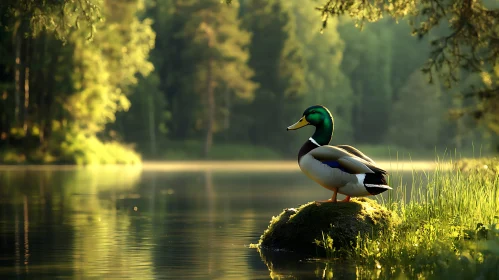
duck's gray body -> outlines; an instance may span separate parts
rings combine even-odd
[[[302,147],[298,156],[298,162],[301,170],[310,178],[325,188],[329,189],[350,197],[359,197],[373,195],[381,193],[391,188],[387,185],[384,177],[386,171],[377,166],[372,160],[353,147],[344,145],[338,146],[331,146],[327,145],[321,146],[311,137]]]

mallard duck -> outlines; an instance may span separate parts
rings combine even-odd
[[[376,195],[392,189],[387,183],[385,176],[389,174],[377,165],[373,160],[354,147],[347,145],[341,145],[333,146],[329,145],[333,134],[334,126],[334,120],[329,110],[325,107],[321,105],[315,105],[306,109],[299,121],[287,128],[287,130],[295,130],[310,125],[316,126],[315,132],[303,145],[298,153],[298,164],[303,173],[323,187],[334,192],[330,199],[316,202],[318,204],[329,202],[337,202],[337,193],[344,194],[346,198],[339,202],[349,202],[351,197],[361,197],[365,196]]]

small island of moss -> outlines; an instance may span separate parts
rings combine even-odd
[[[367,236],[374,238],[381,236],[385,231],[393,228],[399,221],[396,215],[373,200],[365,198],[355,198],[347,203],[326,203],[319,205],[312,202],[303,205],[298,208],[286,208],[278,217],[273,217],[268,228],[264,232],[259,241],[258,247],[265,249],[286,251],[315,256],[325,256],[327,251],[335,250],[342,251],[347,251],[355,245],[358,236]]]

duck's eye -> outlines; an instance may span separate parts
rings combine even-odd
[[[317,111],[313,110],[309,113],[312,114],[317,113],[315,112]]]

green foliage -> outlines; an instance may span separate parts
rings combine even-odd
[[[179,12],[186,18],[185,29],[178,36],[186,36],[185,40],[189,41],[189,47],[185,51],[191,58],[195,58],[198,65],[190,78],[200,82],[195,84],[192,89],[197,95],[198,102],[194,105],[191,99],[189,106],[197,109],[196,129],[205,133],[204,155],[208,157],[213,141],[213,133],[228,127],[220,125],[220,121],[230,108],[230,100],[234,98],[251,101],[256,85],[251,79],[254,72],[249,68],[247,62],[249,57],[246,47],[250,41],[250,34],[240,29],[240,22],[237,16],[237,10],[231,8],[214,1],[205,1],[201,4],[196,1],[179,3]],[[216,105],[222,103],[226,106]]]
[[[488,158],[467,158],[459,160],[455,162],[455,168],[463,172],[469,173],[470,172],[484,173],[492,176],[495,174],[499,174],[499,158],[493,157]]]
[[[391,124],[386,141],[402,146],[424,150],[431,150],[435,148],[435,143],[439,143],[439,132],[442,126],[442,120],[445,114],[441,110],[439,87],[425,83],[423,74],[419,70],[410,76],[407,82],[400,90],[398,94],[398,100],[394,102],[392,109],[392,117]]]
[[[81,165],[110,164],[137,164],[141,162],[141,157],[130,148],[132,147],[127,147],[117,142],[112,142],[104,143],[94,136],[87,136],[79,131],[74,133],[65,134],[65,138],[60,145],[60,161],[65,163]]]
[[[418,179],[414,178],[409,203],[404,203],[405,190],[397,191],[384,202],[387,208],[397,213],[403,222],[392,231],[384,234],[384,238],[376,240],[361,238],[351,256],[358,263],[365,277],[380,279],[399,277],[420,277],[440,280],[442,276],[449,277],[449,272],[466,279],[480,275],[487,279],[498,277],[499,255],[497,249],[499,238],[497,234],[499,192],[497,188],[498,178],[497,174],[472,173],[463,173],[457,169],[446,173],[438,168],[431,174],[427,174],[429,179],[427,184],[418,184]]]
[[[154,33],[151,28],[151,20],[139,20],[136,15],[142,4],[143,0],[135,0],[126,2],[111,0],[94,2],[82,0],[63,5],[62,10],[75,5],[90,19],[94,16],[86,8],[101,11],[103,16],[102,22],[92,22],[90,26],[82,26],[78,29],[69,28],[64,36],[65,44],[55,38],[58,34],[48,26],[42,26],[38,32],[34,26],[22,24],[17,31],[8,29],[7,33],[15,38],[12,48],[5,50],[15,56],[16,60],[6,61],[7,66],[5,78],[14,76],[3,89],[2,106],[9,109],[2,113],[0,129],[2,143],[11,149],[30,150],[22,154],[34,154],[36,158],[27,160],[43,161],[44,155],[48,157],[55,156],[55,161],[83,163],[128,162],[137,160],[134,152],[124,152],[122,147],[117,144],[102,144],[96,137],[97,133],[102,132],[107,124],[115,121],[116,111],[126,111],[131,105],[126,95],[131,86],[137,83],[136,73],[146,76],[153,70],[153,66],[148,60],[149,52],[154,46]],[[30,13],[39,8],[35,4],[12,10],[16,17],[31,17],[37,21],[36,14]],[[110,159],[102,160],[98,154],[100,148],[113,150],[105,154]],[[17,32],[35,32],[33,37],[21,37]],[[69,145],[61,150],[60,146],[63,139],[69,140]],[[39,7],[48,9],[57,9],[58,5],[45,5]],[[94,28],[99,30],[89,41],[87,34],[92,33]],[[45,20],[49,21],[55,14],[45,14]],[[16,137],[15,131],[23,131],[23,137]],[[57,29],[60,24],[56,22],[53,27]],[[60,21],[66,21],[62,13]],[[76,13],[67,16],[79,17]],[[38,138],[38,143],[32,140]]]
[[[156,71],[145,77],[141,76],[131,95],[129,97],[131,105],[130,109],[126,112],[121,112],[117,114],[115,124],[108,125],[109,135],[111,139],[123,139],[127,142],[135,143],[143,155],[152,156],[156,154],[159,144],[167,139],[168,130],[165,124],[171,117],[165,106],[167,106],[164,94],[159,90],[160,80]]]
[[[384,140],[387,129],[386,124],[390,115],[390,101],[393,95],[391,78],[392,64],[393,57],[392,50],[392,34],[386,27],[389,23],[385,21],[369,27],[365,32],[361,32],[350,25],[346,19],[342,19],[342,23],[339,30],[345,41],[346,45],[342,67],[343,71],[349,76],[354,95],[352,113],[352,122],[354,141],[359,142],[369,141],[371,143],[380,143]]]
[[[473,3],[470,11],[466,1],[457,1],[453,7],[439,0],[412,2],[349,1],[334,7],[335,1],[323,1],[326,5],[316,10],[311,2],[275,0],[232,1],[231,6],[219,1],[93,0],[63,1],[7,1],[0,3],[0,150],[9,152],[11,161],[43,162],[60,160],[58,144],[70,133],[83,133],[88,140],[95,137],[105,142],[131,142],[146,157],[157,157],[163,150],[188,157],[193,151],[173,151],[166,143],[192,140],[205,143],[196,147],[209,156],[211,147],[255,146],[255,156],[240,155],[244,158],[257,158],[264,147],[277,156],[294,157],[301,144],[313,133],[308,128],[289,134],[284,129],[299,118],[304,108],[319,103],[330,108],[336,121],[333,143],[369,146],[372,158],[385,153],[387,141],[405,154],[433,156],[433,148],[454,147],[461,148],[471,141],[487,142],[487,150],[497,141],[496,92],[499,70],[493,71],[494,55],[484,58],[494,47],[496,29],[484,30],[483,24],[495,25],[493,16],[496,12],[489,1]],[[460,86],[445,91],[439,84],[443,79],[433,79],[435,85],[427,86],[426,80],[414,73],[423,65],[429,54],[442,73],[451,74],[459,58],[466,66],[476,59],[485,61],[478,68],[454,73],[461,81]],[[456,58],[456,46],[464,50],[466,38],[480,41],[480,46]],[[481,95],[477,98],[457,99],[471,85],[477,85]],[[454,18],[449,26],[433,27],[444,12]],[[364,19],[380,21],[366,26],[362,32],[353,26]],[[472,116],[452,122],[445,114],[450,107],[455,108],[450,117]],[[412,122],[420,116],[433,120],[429,126]],[[328,25],[321,35],[321,10]],[[410,35],[411,27],[424,36],[420,40]],[[400,23],[390,18],[380,19],[381,11],[399,19]],[[459,19],[465,19],[476,26],[462,25]],[[236,150],[223,157],[238,158]],[[433,4],[442,4],[442,11],[435,11]],[[421,14],[420,24],[410,21]],[[330,18],[333,13],[351,17]],[[446,58],[434,51],[443,48]],[[484,13],[484,5],[490,5],[490,12]],[[404,110],[413,102],[420,104]],[[432,92],[440,94],[438,100]]]
[[[478,119],[482,119],[489,129],[499,135],[499,115],[497,112],[497,104],[499,104],[499,94],[496,92],[499,87],[499,61],[493,69],[493,73],[483,72],[481,74],[483,84],[485,88],[479,93],[479,97],[477,101],[477,106],[469,108],[468,111],[472,111],[474,116]]]
[[[5,26],[15,32],[19,30],[21,22],[22,21],[28,24],[30,32],[26,34],[36,36],[41,32],[46,31],[53,32],[59,39],[66,40],[68,35],[75,30],[80,28],[83,24],[88,29],[87,38],[92,38],[97,24],[102,20],[101,7],[103,0],[82,0],[74,1],[70,0],[58,1],[42,1],[20,0],[4,0],[0,5],[0,11],[7,21],[12,21],[9,23],[1,23],[0,27]],[[15,24],[10,23],[15,22]]]
[[[232,104],[251,102],[257,84],[252,81],[253,71],[248,65],[249,54],[247,48],[251,38],[251,34],[241,29],[236,2],[231,6],[224,5],[217,1],[181,1],[159,2],[151,12],[156,21],[154,27],[158,34],[156,42],[157,47],[153,55],[152,60],[156,66],[157,72],[160,79],[160,87],[165,95],[170,116],[169,120],[165,124],[171,140],[187,139],[204,135],[212,141],[214,133],[225,133],[232,124],[230,120],[233,112]]]
[[[116,18],[111,17],[99,26],[100,32],[96,34],[93,42],[87,42],[77,33],[73,34],[72,40],[75,48],[75,63],[79,66],[73,74],[76,93],[70,97],[65,106],[73,118],[73,122],[82,130],[89,133],[95,133],[103,130],[105,124],[115,121],[115,112],[129,109],[130,103],[125,94],[128,86],[132,85],[137,83],[136,72],[146,76],[152,71],[153,65],[147,60],[149,51],[154,45],[154,33],[150,27],[151,21],[147,19],[142,21],[133,16],[139,3],[136,1],[121,8],[130,10],[133,14],[128,17]],[[108,0],[106,14],[111,14],[111,9],[121,5],[119,1]]]
[[[301,2],[297,1],[292,1],[293,7],[295,14],[297,38],[303,47],[303,55],[305,59],[306,69],[304,72],[307,90],[303,103],[305,107],[314,104],[321,104],[326,106],[334,116],[336,124],[334,142],[349,142],[353,136],[351,114],[354,98],[349,79],[344,73],[341,68],[345,46],[344,42],[337,30],[338,20],[331,20],[329,23],[328,31],[324,33],[319,32],[319,26],[316,19],[318,13]]]
[[[499,46],[496,41],[499,36],[499,29],[498,25],[499,11],[491,1],[470,1],[466,0],[452,1],[433,0],[417,1],[394,1],[388,2],[380,0],[370,1],[359,1],[323,0],[324,4],[316,9],[322,13],[323,26],[326,27],[329,16],[335,16],[348,15],[356,21],[356,26],[363,25],[363,21],[378,21],[386,14],[396,19],[407,17],[412,28],[412,33],[420,38],[427,36],[434,31],[446,30],[431,40],[431,52],[430,57],[423,68],[423,72],[430,74],[430,81],[437,73],[441,76],[445,85],[449,87],[460,80],[465,73],[484,73],[488,75],[493,75],[493,69],[499,65]],[[485,85],[478,83],[471,88],[471,92],[467,97],[475,97],[481,104],[467,109],[466,113],[479,118],[483,118],[493,127],[497,126],[498,105],[499,85]]]
[[[260,85],[255,94],[255,101],[249,105],[241,104],[234,109],[241,113],[253,116],[248,121],[239,123],[234,126],[234,134],[244,135],[255,145],[271,147],[280,151],[288,151],[297,146],[288,140],[284,142],[282,132],[289,124],[290,120],[294,120],[303,109],[302,101],[305,91],[304,67],[305,63],[301,46],[296,35],[296,22],[289,3],[285,1],[276,0],[271,1],[253,0],[244,2],[243,9],[244,27],[253,34],[249,48],[250,54],[249,66],[256,72],[253,80]],[[239,117],[242,122],[245,118]]]

